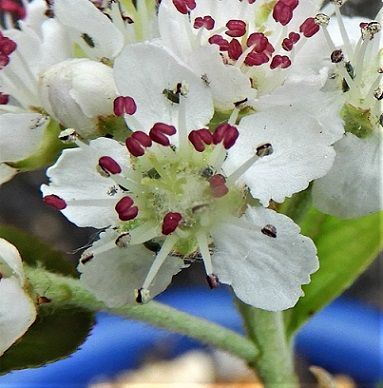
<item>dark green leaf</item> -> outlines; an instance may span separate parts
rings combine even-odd
[[[334,217],[325,215],[312,208],[303,219],[301,223],[302,233],[312,238],[317,246],[320,263],[320,268],[312,277],[311,283],[303,287],[305,296],[298,301],[297,305],[286,313],[287,335],[291,335],[313,315],[338,296],[361,274],[376,257],[379,252],[383,247],[383,238],[381,226],[383,212],[356,219],[348,220],[341,220]]]
[[[49,304],[40,306],[37,320],[20,340],[4,353],[0,361],[0,374],[4,374],[13,370],[22,369],[41,366],[54,361],[65,358],[78,349],[87,337],[94,322],[93,314],[79,309],[66,307],[62,309],[54,308],[49,308]]]

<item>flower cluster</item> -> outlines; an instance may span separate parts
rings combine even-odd
[[[91,226],[101,230],[99,239],[83,253],[78,267],[83,285],[109,306],[146,302],[166,288],[174,275],[197,260],[203,260],[209,287],[214,288],[221,283],[230,285],[238,297],[248,304],[271,311],[282,310],[294,306],[318,265],[315,246],[288,217],[271,208],[308,187],[314,181],[314,201],[323,211],[352,217],[376,210],[380,162],[377,150],[381,143],[381,76],[379,42],[380,24],[372,21],[360,24],[361,38],[354,48],[348,38],[337,5],[335,11],[341,27],[344,49],[338,47],[327,16],[312,1],[286,0],[183,0],[143,1],[35,0],[27,5],[27,16],[17,29],[4,30],[0,36],[0,183],[10,178],[17,170],[19,162],[34,154],[54,127],[64,149],[56,163],[46,171],[51,183],[42,186],[44,202],[60,211],[79,227]],[[362,185],[350,181],[356,173],[361,176]]]

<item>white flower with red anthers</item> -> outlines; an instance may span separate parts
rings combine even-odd
[[[253,166],[262,165],[260,179],[266,179],[275,172],[273,165],[284,165],[284,172],[289,169],[289,144],[284,154],[282,142],[270,132],[273,143],[268,142],[265,133],[251,142],[253,146],[247,161],[229,173],[225,170],[225,157],[235,151],[234,143],[241,138],[241,129],[232,123],[222,123],[212,132],[205,126],[213,116],[213,104],[209,90],[201,79],[178,63],[170,53],[155,45],[146,43],[129,46],[117,59],[114,68],[116,84],[121,94],[128,88],[131,96],[121,95],[115,102],[115,114],[126,116],[127,123],[134,131],[124,145],[112,139],[100,138],[85,144],[75,133],[67,131],[61,136],[67,140],[73,139],[80,148],[65,150],[55,165],[48,170],[51,183],[42,187],[45,202],[57,209],[79,226],[106,228],[96,243],[83,254],[79,267],[82,283],[99,298],[111,306],[118,306],[126,303],[145,302],[166,288],[174,275],[197,258],[202,258],[210,287],[216,287],[219,281],[232,286],[237,296],[247,303],[268,310],[281,310],[293,306],[302,294],[301,285],[308,282],[310,275],[318,266],[315,247],[311,240],[299,234],[299,227],[288,218],[269,209],[251,207],[247,205],[248,188],[239,181]],[[148,56],[157,58],[155,62],[142,60]],[[285,185],[296,185],[286,178]]]
[[[381,176],[383,165],[382,155],[383,147],[383,121],[382,106],[383,90],[382,75],[383,51],[381,25],[378,21],[382,19],[383,11],[381,10],[374,21],[363,21],[358,18],[353,19],[342,17],[339,10],[342,1],[335,1],[337,25],[331,24],[327,27],[329,19],[326,15],[322,15],[322,28],[331,51],[331,59],[334,64],[333,75],[328,83],[332,89],[337,88],[344,98],[344,103],[341,114],[345,122],[346,135],[334,145],[336,152],[336,159],[333,167],[327,175],[315,182],[313,189],[314,205],[324,212],[345,218],[356,217],[381,210],[383,203],[382,197],[383,187]]]
[[[55,0],[51,8],[52,13],[57,20],[61,23],[68,32],[72,41],[76,43],[89,58],[110,62],[115,58],[126,44],[154,38],[158,35],[156,1],[154,0],[142,0],[135,2],[131,0],[120,1],[112,0]]]
[[[4,239],[0,239],[0,356],[18,339],[25,333],[36,318],[36,308],[31,298],[25,289],[25,277],[21,259],[19,253],[15,247]]]
[[[18,170],[11,165],[22,160],[37,152],[44,138],[51,117],[66,127],[76,127],[83,136],[94,135],[97,131],[98,117],[113,114],[113,100],[116,96],[112,72],[109,66],[85,58],[79,59],[70,59],[72,50],[65,39],[65,33],[54,19],[45,20],[41,26],[35,30],[28,24],[28,18],[21,24],[22,30],[11,29],[0,32],[0,184],[10,179]]]
[[[159,25],[161,37],[165,45],[179,58],[183,61],[211,87],[216,108],[222,111],[231,111],[235,102],[246,100],[247,105],[259,110],[259,101],[254,100],[271,93],[286,82],[289,77],[293,76],[303,82],[302,74],[311,72],[310,66],[299,66],[296,72],[292,64],[301,62],[307,64],[307,57],[300,58],[301,50],[318,31],[319,27],[314,18],[318,8],[311,1],[281,0],[274,2],[262,0],[255,1],[249,0],[162,0],[159,10]],[[310,51],[310,62],[315,68],[321,60],[321,53]],[[300,91],[300,84],[295,84],[294,92],[304,100]],[[319,83],[316,93],[321,89]]]

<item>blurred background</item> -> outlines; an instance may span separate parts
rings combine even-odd
[[[96,348],[115,363],[114,367],[104,360],[105,370],[94,370],[105,377],[98,378],[90,377],[91,371],[77,386],[85,386],[91,382],[113,376],[115,386],[122,387],[127,383],[150,381],[154,373],[158,383],[158,374],[161,369],[166,376],[174,375],[174,383],[186,382],[182,376],[197,376],[197,382],[210,382],[214,373],[221,377],[231,368],[234,375],[242,370],[239,380],[245,383],[254,383],[254,379],[244,366],[219,353],[209,356],[201,351],[190,353],[171,364],[156,363],[155,372],[150,369],[155,361],[174,356],[184,350],[192,349],[196,344],[177,337],[172,338],[161,332],[160,337],[164,339],[164,343],[146,344],[146,353],[138,346],[137,350],[142,352],[133,355],[129,341],[132,331],[137,335],[142,332],[144,338],[143,342],[147,341],[147,336],[159,335],[157,331],[153,331],[144,325],[123,322],[100,314],[99,325],[93,332],[97,339],[91,338],[93,344],[82,347],[90,353]],[[49,208],[42,203],[39,187],[43,183],[48,183],[43,170],[30,173],[20,174],[0,188],[0,224],[10,224],[29,232],[58,249],[65,252],[68,260],[75,264],[80,256],[82,249],[94,240],[97,235],[97,230],[89,228],[78,228],[66,220],[60,213]],[[366,335],[373,341],[372,346],[378,346],[378,358],[383,347],[381,314],[383,310],[382,283],[382,272],[383,258],[379,257],[370,267],[345,293],[343,303],[356,301],[361,313],[373,314],[374,320],[365,323],[366,329],[370,324],[373,331]],[[197,286],[196,297],[198,302],[181,306],[191,311],[210,296],[207,291],[204,271],[200,262],[195,264],[175,277],[171,287],[162,300],[177,305]],[[334,324],[342,331],[344,320],[357,320],[354,324],[363,325],[363,318],[347,314],[334,321],[327,317],[313,326],[307,334],[303,333],[298,342],[298,360],[304,379],[309,386],[314,381],[311,376],[304,372],[311,363],[309,346],[316,342],[315,346],[329,346],[323,341],[326,336],[320,329],[322,325]],[[349,0],[342,10],[343,14],[364,16],[372,19],[383,3],[379,0]],[[121,378],[117,378],[116,364],[124,368],[124,358],[126,358],[125,367],[136,366],[143,363],[147,366],[144,373],[135,380],[135,375]],[[35,375],[24,381],[17,382],[17,372],[15,380],[8,380],[0,377],[0,386],[12,385],[24,387],[24,384],[40,381]],[[212,297],[217,299],[216,303],[221,306],[230,306],[230,294],[224,290],[220,290]],[[103,330],[111,330],[126,334],[126,341],[120,340],[121,349],[118,349],[119,343],[111,339]],[[107,339],[114,348],[115,361],[111,354],[96,346]],[[346,377],[339,384],[351,387],[357,384]],[[240,324],[237,316],[231,324],[233,328],[240,329]],[[339,313],[337,305],[325,314]],[[72,365],[67,371],[73,368],[73,374],[78,373],[76,365]],[[361,383],[357,386],[373,386],[372,382]],[[83,355],[82,362],[89,363],[90,359]],[[76,386],[68,381],[61,386]],[[358,340],[349,336],[344,342]],[[382,367],[381,359],[377,361],[377,369]],[[100,384],[96,387],[109,387],[108,383]],[[174,373],[185,367],[185,373]],[[333,372],[343,374],[341,370],[335,368]],[[346,364],[349,355],[343,355]],[[165,345],[172,342],[172,349]],[[355,336],[361,336],[361,332],[356,332]],[[376,375],[381,375],[383,371],[377,371]],[[343,357],[335,353],[336,358]],[[135,361],[129,361],[134,355]],[[176,297],[172,301],[172,293]],[[152,362],[147,364],[148,358]]]

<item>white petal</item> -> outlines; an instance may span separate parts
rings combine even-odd
[[[43,23],[42,28],[43,39],[42,44],[42,56],[40,68],[41,71],[45,71],[48,67],[57,63],[63,61],[71,56],[72,50],[72,43],[71,43],[64,27],[54,19],[50,19]]]
[[[34,321],[36,317],[36,309],[30,297],[24,291],[15,277],[5,278],[0,280],[0,356],[18,339],[23,335]]]
[[[4,274],[5,273],[9,272],[9,276],[14,276],[18,281],[21,288],[24,284],[24,278],[22,262],[20,255],[16,248],[11,244],[7,241],[1,238],[0,239],[0,273]]]
[[[115,247],[103,253],[95,254],[91,260],[84,264],[80,264],[78,268],[82,274],[80,280],[88,290],[92,292],[97,298],[105,302],[108,307],[115,307],[135,303],[135,289],[141,288],[152,264],[154,260],[155,255],[149,250],[142,245],[135,245],[124,248]],[[152,298],[166,289],[172,278],[176,274],[185,266],[181,259],[169,256],[165,261],[149,289]],[[108,231],[101,234],[101,238],[96,242],[88,252],[89,254],[95,249],[114,240],[119,236],[116,232]]]
[[[211,46],[207,46],[194,50],[189,56],[186,63],[193,71],[197,75],[204,78],[212,93],[216,109],[223,111],[232,111],[234,108],[234,103],[245,99],[254,100],[257,94],[256,89],[252,89],[249,77],[242,73],[239,68],[232,66],[225,65],[216,47]]]
[[[310,274],[318,269],[318,260],[316,256],[316,249],[312,241],[308,238],[299,234],[300,228],[290,219],[269,209],[259,208],[248,208],[246,214],[235,224],[223,224],[213,232],[213,236],[217,251],[213,256],[213,269],[221,282],[232,286],[237,296],[244,302],[259,308],[272,311],[284,310],[295,305],[299,297],[303,295],[301,285],[310,282]],[[276,229],[276,238],[265,235],[260,231],[267,225],[273,225]]]
[[[290,77],[290,80],[270,94],[261,97],[257,103],[257,109],[261,110],[272,109],[277,109],[288,106],[292,109],[300,111],[304,114],[308,115],[314,119],[322,126],[323,136],[327,136],[327,144],[332,144],[336,141],[342,138],[344,131],[343,122],[340,116],[340,111],[344,102],[339,93],[329,92],[324,92],[320,90],[321,86],[319,81],[311,81],[306,78],[298,77]]]
[[[55,15],[58,20],[67,27],[69,27],[75,31],[77,35],[77,42],[93,57],[100,58],[104,57],[112,59],[119,53],[123,45],[123,37],[119,30],[115,27],[108,17],[100,11],[88,0],[55,0],[54,9]],[[80,35],[87,34],[93,41],[95,47],[88,46]]]
[[[15,162],[23,159],[29,156],[36,151],[42,139],[45,129],[49,122],[46,116],[36,113],[24,113],[14,114],[13,113],[0,115],[0,162]]]
[[[273,153],[258,160],[254,164],[242,177],[243,181],[248,185],[253,196],[261,201],[266,207],[271,199],[277,202],[283,202],[285,198],[306,188],[311,180],[324,176],[331,168],[335,155],[333,148],[328,145],[328,138],[315,120],[300,111],[287,107],[276,110],[269,110],[253,114],[242,119],[238,127],[240,135],[234,147],[230,148],[225,168],[229,173],[240,166],[254,155],[258,146],[269,143],[273,146]]]
[[[382,139],[382,135],[377,134],[363,139],[359,139],[351,133],[347,133],[344,138],[335,144],[336,158],[333,167],[327,175],[314,183],[313,192],[313,197],[314,205],[323,212],[344,218],[358,217],[381,210],[383,207],[383,183],[382,179],[383,163],[382,154],[383,150]]]
[[[64,150],[56,164],[47,170],[47,174],[51,181],[49,186],[43,185],[41,189],[44,196],[52,194],[56,195],[65,200],[68,205],[62,212],[69,220],[79,226],[89,226],[98,228],[102,228],[112,224],[116,224],[118,219],[117,214],[113,208],[122,195],[121,191],[111,178],[104,177],[99,174],[96,169],[100,157],[105,156],[110,156],[118,163],[124,172],[129,169],[129,163],[126,148],[113,140],[105,138],[100,138],[91,142],[91,147],[70,149]],[[118,192],[112,195],[108,193],[113,186]]]
[[[24,281],[24,275],[20,256],[16,248],[4,239],[0,239],[0,272],[2,276],[0,278],[0,356],[19,338],[23,335],[34,321],[36,317],[36,310],[34,304],[29,296],[23,289]]]
[[[186,83],[189,89],[185,99],[185,125],[187,130],[201,128],[209,122],[213,114],[213,105],[210,91],[202,80],[185,67],[178,63],[176,59],[166,50],[151,43],[141,43],[127,46],[116,60],[114,66],[114,75],[117,89],[121,95],[133,97],[137,105],[137,112],[132,116],[126,116],[126,123],[134,129],[149,131],[155,122],[163,122],[178,127],[178,104],[171,102],[164,94],[165,89],[174,90],[178,83]]]

